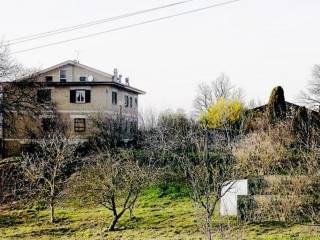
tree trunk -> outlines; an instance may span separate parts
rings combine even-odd
[[[220,230],[221,236],[221,240],[224,240],[224,228],[222,222],[220,222]]]
[[[131,219],[135,218],[134,215],[133,208],[134,210],[134,205],[132,205],[129,209],[129,218]]]
[[[119,216],[117,215],[115,216],[114,216],[112,221],[108,229],[108,231],[114,231],[115,230],[115,226],[117,223],[119,219]]]
[[[206,229],[207,227],[207,234],[208,240],[213,240],[212,231],[211,215],[208,213],[207,212],[206,225],[207,223]]]

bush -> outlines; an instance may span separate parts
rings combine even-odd
[[[319,224],[320,217],[319,219],[320,202],[319,197],[302,195],[264,195],[252,196],[238,196],[238,208],[239,216],[242,221],[249,221],[253,222],[258,221],[281,221],[289,223],[292,222],[302,222],[311,221]]]
[[[268,183],[265,179],[264,177],[257,177],[253,178],[249,178],[248,181],[248,185],[249,195],[260,195],[264,193],[266,188],[268,187]]]
[[[47,205],[45,200],[40,200],[36,201],[36,202],[33,208],[35,209],[33,210],[40,211],[47,209]]]
[[[258,207],[257,203],[255,200],[253,196],[247,195],[249,196],[238,196],[237,204],[238,208],[238,215],[241,221],[247,221],[256,220],[255,213]]]

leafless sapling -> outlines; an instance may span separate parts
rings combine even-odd
[[[83,167],[79,174],[74,177],[72,182],[76,190],[76,194],[80,194],[81,198],[93,201],[94,203],[102,205],[112,212],[113,217],[107,231],[114,231],[121,217],[128,211],[133,211],[134,206],[143,187],[150,183],[150,172],[146,167],[140,166],[129,151],[125,150],[121,150],[120,152],[104,152],[97,155],[94,155],[87,160],[87,164]]]
[[[31,182],[33,187],[29,190],[31,194],[37,197],[43,197],[46,201],[50,209],[50,222],[55,223],[55,205],[65,186],[69,176],[71,173],[71,169],[75,167],[73,164],[75,163],[75,152],[76,146],[73,140],[68,138],[62,132],[52,132],[43,138],[36,140],[37,149],[32,153],[23,153],[21,157],[21,168],[27,180]]]

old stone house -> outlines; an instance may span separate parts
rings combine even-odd
[[[145,94],[145,92],[131,86],[129,78],[123,79],[121,75],[118,75],[118,70],[114,69],[114,74],[109,74],[91,67],[81,64],[77,61],[69,60],[35,73],[35,81],[41,83],[37,89],[37,101],[52,103],[57,114],[66,127],[69,136],[79,140],[85,140],[91,133],[93,128],[92,119],[109,116],[110,117],[121,116],[124,120],[123,125],[127,131],[137,126],[138,114],[139,95]],[[44,131],[49,130],[53,117],[53,113],[49,111],[40,115],[36,121],[32,120],[25,116],[20,116],[15,119],[14,124],[17,130],[15,133],[9,132],[4,128],[2,129],[3,153],[8,156],[20,151],[26,145],[30,142],[30,129],[35,131],[40,128]],[[0,120],[5,122],[5,119]]]

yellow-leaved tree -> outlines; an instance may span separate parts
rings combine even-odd
[[[217,100],[215,104],[211,105],[206,112],[201,115],[200,118],[201,123],[205,124],[210,128],[216,128],[227,127],[225,126],[231,127],[235,125],[241,117],[242,114],[244,110],[244,106],[241,102],[236,100],[228,99],[222,97]]]

